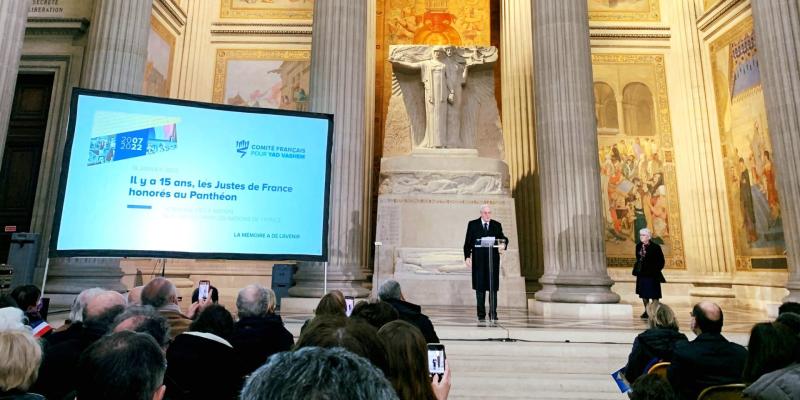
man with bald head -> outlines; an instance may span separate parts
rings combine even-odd
[[[697,336],[692,342],[678,342],[675,347],[672,361],[668,371],[668,379],[681,399],[696,399],[701,391],[707,387],[742,382],[742,374],[747,356],[747,351],[743,346],[729,341],[721,335],[723,323],[723,314],[721,308],[715,303],[705,301],[697,304],[693,307],[691,325],[692,330]]]
[[[83,321],[82,328],[78,337],[66,340],[56,345],[46,348],[39,372],[39,378],[31,390],[51,399],[62,399],[74,390],[78,372],[76,368],[80,355],[86,348],[109,332],[112,323],[117,316],[123,312],[127,302],[122,294],[114,291],[102,291],[93,295],[86,305],[82,313]]]
[[[177,289],[173,283],[162,277],[156,277],[143,287],[141,294],[141,304],[152,306],[167,319],[170,327],[170,339],[174,339],[178,335],[188,330],[188,329],[193,320],[182,313],[178,303]]]
[[[238,294],[236,303],[239,320],[234,327],[234,332],[230,339],[240,363],[242,376],[248,375],[264,364],[271,355],[280,352],[290,350],[294,343],[292,334],[285,328],[281,317],[275,314],[276,300],[275,294],[271,289],[255,284],[244,287]]]

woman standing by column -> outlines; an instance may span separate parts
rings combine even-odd
[[[640,318],[647,318],[648,316],[646,309],[648,304],[651,300],[657,302],[662,296],[660,284],[666,282],[664,277],[661,271],[664,267],[665,261],[661,247],[656,243],[651,241],[651,232],[646,228],[639,230],[639,237],[640,241],[636,245],[636,262],[633,269],[632,274],[637,277],[636,284],[636,293],[642,300],[645,307],[645,311]]]

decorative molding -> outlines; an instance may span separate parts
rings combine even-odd
[[[497,173],[476,173],[472,172],[462,173],[449,173],[420,171],[408,172],[381,173],[381,180],[379,186],[379,194],[447,194],[470,195],[500,195],[509,193],[508,181],[503,179],[503,174]]]
[[[46,35],[69,36],[79,36],[85,34],[88,30],[90,22],[85,18],[59,18],[33,17],[28,19],[26,27],[26,34],[36,36]]]
[[[746,2],[748,0],[723,0],[715,4],[702,15],[698,18],[697,23],[698,29],[702,32],[706,32],[709,28],[711,26],[724,17],[728,12],[728,11],[741,4]]]
[[[185,11],[177,4],[175,0],[156,0],[154,3],[154,9],[157,4],[160,4],[165,11],[172,17],[171,20],[177,23],[181,27],[185,26],[187,22],[187,15]]]
[[[632,22],[643,21],[660,21],[661,17],[659,0],[649,0],[648,11],[644,12],[634,11],[619,11],[615,10],[599,11],[592,11],[590,6],[589,9],[589,21],[628,21]],[[666,0],[670,2],[675,0]]]
[[[312,20],[313,8],[278,8],[274,7],[250,8],[237,8],[233,6],[234,0],[221,0],[220,9],[220,18],[256,19],[275,19]]]

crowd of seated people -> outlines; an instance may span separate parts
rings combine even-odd
[[[724,321],[722,309],[717,304],[706,301],[694,305],[691,312],[691,331],[697,336],[691,341],[679,332],[674,314],[668,306],[660,303],[650,303],[647,310],[649,328],[637,337],[623,374],[631,383],[630,399],[678,399],[687,400],[702,399],[705,391],[726,389],[739,392],[738,396],[749,399],[772,400],[800,399],[800,304],[789,302],[782,304],[776,321],[757,323],[752,327],[747,348],[726,339],[721,333]],[[665,375],[647,372],[653,364],[662,362],[669,363]]]
[[[450,371],[432,376],[428,373],[425,336],[418,327],[402,320],[402,315],[392,304],[376,299],[356,303],[351,319],[345,316],[343,293],[334,290],[321,298],[314,317],[305,324],[297,343],[276,312],[276,296],[272,290],[256,284],[241,288],[236,299],[236,315],[217,302],[220,293],[211,286],[208,299],[195,297],[187,312],[180,309],[177,288],[167,278],[155,278],[146,285],[134,288],[127,296],[100,288],[87,289],[76,296],[64,325],[37,336],[33,328],[45,321],[38,312],[41,293],[36,287],[25,287],[0,300],[0,400],[172,399],[288,399],[311,398],[348,399],[446,399],[450,389]]]

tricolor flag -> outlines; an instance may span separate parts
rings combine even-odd
[[[41,320],[31,323],[32,331],[33,335],[38,338],[43,336],[52,330],[52,328],[45,320]]]

